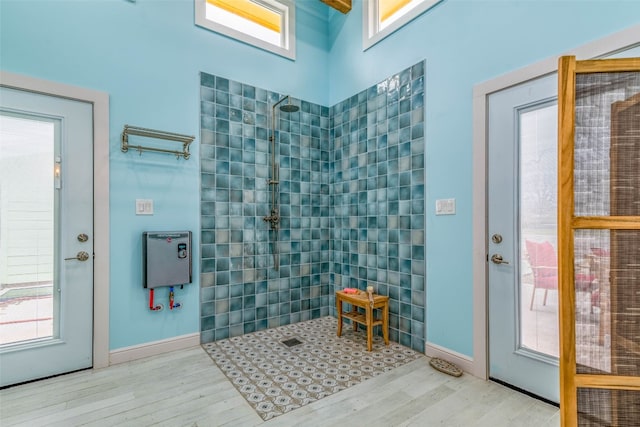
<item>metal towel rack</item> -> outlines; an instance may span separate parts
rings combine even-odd
[[[122,139],[121,150],[126,153],[131,148],[137,150],[140,154],[144,151],[150,151],[174,154],[178,159],[182,156],[185,160],[190,157],[189,148],[190,143],[196,138],[191,136],[168,132],[132,126],[125,125],[122,134]],[[130,145],[128,142],[128,135],[134,135],[144,137],[160,139],[174,141],[182,143],[182,151],[165,149],[138,145]]]

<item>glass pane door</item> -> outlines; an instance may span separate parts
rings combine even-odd
[[[488,129],[488,196],[489,330],[489,363],[490,377],[555,402],[559,399],[558,376],[558,289],[556,245],[556,175],[557,127],[555,95],[557,91],[557,76],[549,75],[490,94]]]
[[[58,332],[56,317],[57,300],[53,285],[55,280],[54,257],[54,207],[55,201],[54,186],[55,144],[56,123],[50,120],[24,115],[17,115],[3,112],[0,116],[0,346],[40,339],[56,337]]]
[[[92,105],[85,102],[0,86],[0,338],[0,387],[92,366],[93,272],[93,256],[78,258],[80,251],[93,255],[93,134]]]

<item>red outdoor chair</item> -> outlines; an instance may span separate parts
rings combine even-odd
[[[536,289],[545,289],[543,305],[546,305],[548,290],[558,290],[558,270],[557,257],[555,249],[551,243],[547,241],[540,243],[528,240],[525,240],[525,242],[529,263],[533,273],[533,282],[534,288],[532,294],[530,305],[530,310],[532,310]],[[593,274],[575,274],[575,285],[576,289],[591,291],[592,283],[595,278]],[[593,299],[594,299],[592,294],[592,305],[594,304]]]
[[[533,273],[533,290],[530,305],[530,310],[532,310],[535,297],[536,289],[545,289],[543,305],[546,305],[547,295],[549,290],[558,290],[558,275],[557,258],[555,250],[551,243],[547,241],[541,243],[525,240],[526,249],[529,263]]]

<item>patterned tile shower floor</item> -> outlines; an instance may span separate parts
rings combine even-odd
[[[342,337],[337,337],[337,320],[331,316],[293,324],[205,344],[203,347],[236,388],[262,418],[267,420],[328,396],[424,356],[416,351],[393,342],[387,347],[380,336],[374,336],[372,352],[366,352],[366,332],[361,328],[355,333],[349,324],[345,321]],[[283,342],[295,338],[303,343],[288,348]]]

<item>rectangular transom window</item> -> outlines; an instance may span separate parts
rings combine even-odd
[[[291,0],[195,0],[195,20],[197,25],[290,59],[295,59],[295,6]]]
[[[363,5],[363,47],[364,51],[397,30],[442,0],[364,0]]]

